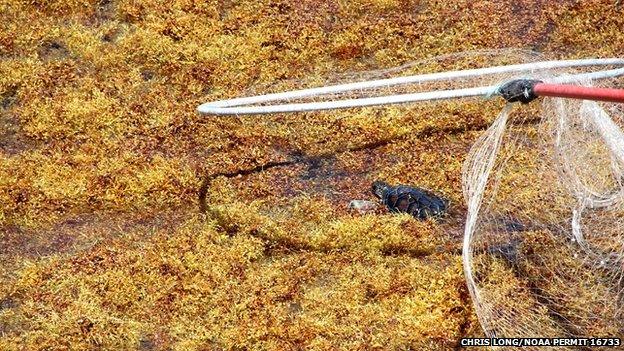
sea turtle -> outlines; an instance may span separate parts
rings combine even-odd
[[[375,181],[372,185],[372,191],[374,195],[381,199],[383,204],[392,212],[403,213],[408,213],[418,219],[423,220],[430,217],[434,218],[438,218],[442,216],[446,213],[448,206],[448,201],[440,197],[425,189],[403,185],[392,186],[382,181]]]

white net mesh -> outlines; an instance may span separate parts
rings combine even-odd
[[[579,337],[620,336],[624,322],[622,318],[622,275],[624,247],[622,168],[624,164],[624,135],[620,127],[624,121],[621,105],[549,98],[543,101],[539,123],[527,123],[527,119],[535,121],[534,117],[513,113],[512,106],[507,106],[489,129],[473,147],[465,163],[463,178],[464,192],[469,206],[465,234],[464,261],[467,280],[482,326],[490,337]],[[592,85],[588,80],[579,84]],[[601,81],[605,85],[614,83]]]

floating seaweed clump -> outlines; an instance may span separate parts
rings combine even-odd
[[[376,69],[455,52],[519,47],[540,50],[555,56],[624,56],[621,11],[609,0],[588,3],[536,1],[460,1],[453,3],[423,0],[301,1],[190,1],[186,0],[36,1],[0,0],[0,350],[88,349],[185,350],[267,349],[454,350],[460,337],[481,335],[461,273],[458,244],[464,216],[460,169],[469,147],[487,126],[500,106],[493,101],[343,111],[337,114],[228,119],[198,115],[194,108],[204,101],[239,96],[259,87],[302,82],[319,82],[338,71]],[[418,221],[407,215],[383,213],[355,214],[346,210],[349,199],[370,197],[370,183],[379,178],[394,184],[417,184],[445,195],[454,205],[443,221]],[[530,273],[530,267],[511,267],[500,254],[492,263],[493,279],[513,281],[518,268]],[[520,291],[500,291],[495,303],[530,303],[531,285]],[[504,183],[498,193],[520,202],[534,195]],[[578,300],[565,309],[572,316],[596,296],[578,294]],[[515,159],[519,180],[532,155],[528,152]],[[553,299],[560,288],[556,282],[546,286]],[[596,325],[596,332],[610,333],[609,326]],[[417,69],[438,71],[437,63]],[[461,63],[474,67],[487,62]]]

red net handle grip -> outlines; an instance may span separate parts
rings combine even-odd
[[[534,85],[532,91],[537,96],[544,96],[568,98],[581,99],[597,101],[604,101],[609,102],[624,103],[624,89],[619,89],[603,88],[561,84],[551,84],[538,82]]]

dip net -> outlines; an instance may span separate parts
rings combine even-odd
[[[337,118],[348,115],[364,105],[366,111],[381,104],[393,114],[416,105],[407,103],[439,104],[486,103],[500,102],[500,114],[488,117],[492,124],[475,142],[465,160],[462,177],[466,219],[462,251],[466,280],[482,327],[488,337],[591,337],[622,336],[624,328],[624,132],[624,110],[622,104],[547,97],[526,105],[506,103],[499,97],[502,84],[514,79],[533,79],[547,82],[602,87],[621,88],[624,60],[548,61],[545,57],[531,52],[508,50],[443,56],[393,69],[335,77],[331,80],[307,79],[305,85],[326,87],[208,103],[199,107],[200,112],[211,114],[266,114],[297,112],[304,118],[317,118],[332,114]],[[289,81],[277,86],[278,91],[291,90],[302,83]]]
[[[544,98],[538,116],[522,116],[511,104],[505,107],[488,130],[472,147],[463,168],[463,189],[468,208],[464,241],[464,265],[467,281],[483,328],[490,337],[574,337],[621,336],[624,325],[622,313],[624,234],[623,181],[624,157],[623,110],[621,104],[554,98]],[[616,82],[583,80],[578,85],[614,84]],[[548,72],[551,77],[558,73]]]

